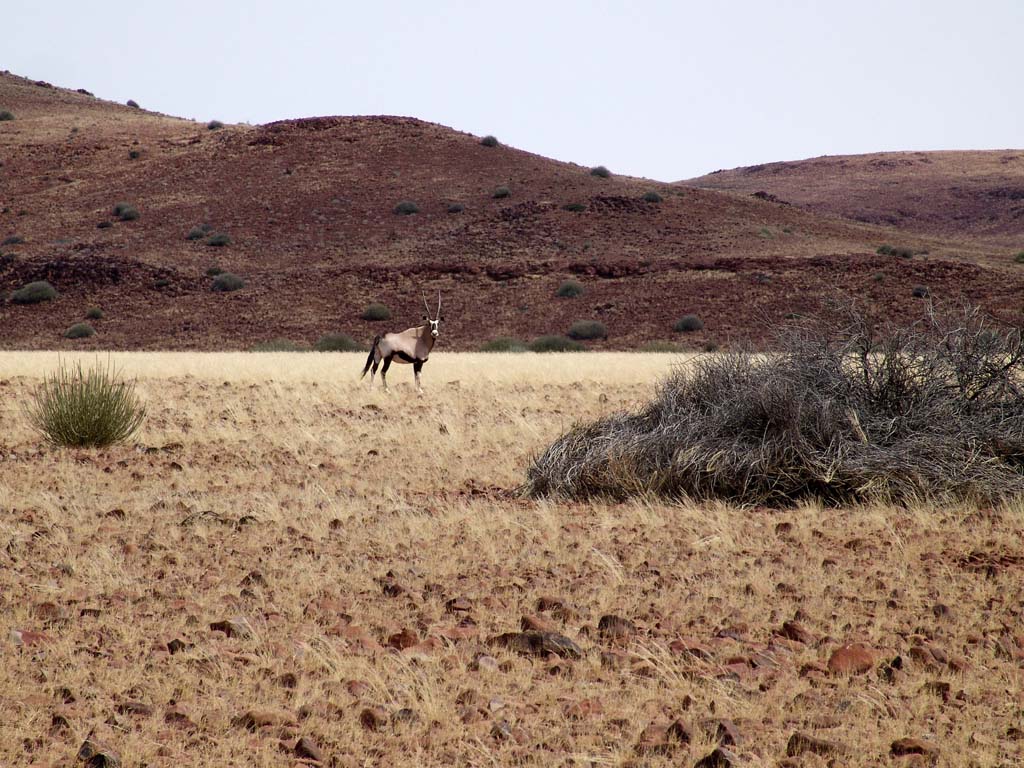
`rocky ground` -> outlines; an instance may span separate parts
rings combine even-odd
[[[166,358],[155,367],[133,366],[150,415],[135,443],[103,451],[48,448],[29,430],[19,406],[42,374],[12,354],[0,359],[0,468],[0,754],[6,764],[56,766],[92,760],[91,765],[283,765],[962,766],[1012,766],[1024,759],[1021,508],[748,508],[640,503],[615,505],[523,501],[515,492],[530,457],[571,422],[642,402],[671,356],[590,356],[569,368],[551,356],[441,356],[424,368],[428,397],[413,401],[409,371],[399,370],[391,398],[356,387],[357,355]]]

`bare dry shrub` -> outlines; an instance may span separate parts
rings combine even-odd
[[[677,369],[662,385],[654,401],[638,413],[619,413],[590,424],[576,426],[553,443],[529,468],[525,491],[533,496],[625,498],[645,494],[784,506],[812,497],[834,505],[879,500],[903,505],[924,499],[996,501],[1024,494],[1024,394],[1019,387],[1024,363],[1024,341],[1018,328],[1003,328],[972,305],[928,306],[921,320],[903,327],[877,324],[856,308],[835,303],[825,319],[801,320],[785,327],[779,336],[780,353],[768,355],[725,354],[700,357],[689,369]]]

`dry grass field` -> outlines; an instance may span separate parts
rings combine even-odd
[[[516,495],[530,458],[573,422],[644,402],[677,357],[633,354],[535,355],[438,354],[424,369],[425,398],[416,398],[408,365],[391,368],[392,393],[368,392],[358,378],[362,354],[115,354],[111,359],[137,382],[149,416],[133,443],[104,451],[47,447],[30,429],[21,407],[57,354],[0,352],[0,763],[23,766],[72,766],[85,739],[118,754],[122,766],[549,766],[884,765],[1011,766],[1024,761],[1024,508],[825,509],[812,505],[786,510],[640,502],[615,505],[528,501]],[[512,635],[525,627],[562,635]]]

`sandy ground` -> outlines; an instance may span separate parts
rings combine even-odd
[[[67,766],[86,742],[132,766],[367,765],[692,766],[721,748],[709,765],[1018,765],[1023,758],[1024,667],[1022,509],[824,509],[811,505],[785,511],[642,501],[620,505],[528,501],[514,493],[532,456],[573,422],[641,403],[677,358],[670,355],[439,355],[424,367],[425,397],[415,398],[409,366],[393,367],[391,395],[368,391],[358,378],[363,356],[328,354],[113,354],[109,361],[137,380],[149,417],[131,444],[104,450],[62,450],[45,445],[30,429],[21,407],[41,376],[58,364],[57,353],[1,353],[0,370],[0,752],[3,764]],[[525,627],[556,634],[519,635]]]

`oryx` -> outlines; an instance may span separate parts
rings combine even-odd
[[[361,379],[372,367],[370,386],[371,390],[378,366],[382,360],[381,378],[384,390],[388,391],[386,374],[393,360],[402,363],[412,363],[417,391],[422,394],[420,382],[420,372],[430,353],[439,334],[441,295],[439,290],[437,310],[434,319],[430,318],[429,308],[425,299],[422,295],[426,324],[408,329],[399,333],[391,333],[376,336],[374,340],[362,374]]]

